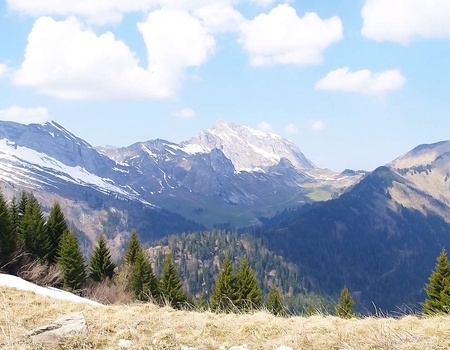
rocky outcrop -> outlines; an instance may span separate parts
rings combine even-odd
[[[88,333],[88,328],[87,323],[82,312],[75,312],[77,313],[68,314],[59,318],[48,324],[29,331],[27,335],[30,337],[33,343],[46,346],[62,344],[68,337],[74,336],[85,335]]]

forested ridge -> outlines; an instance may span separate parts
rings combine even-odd
[[[14,274],[37,283],[63,288],[88,297],[101,298],[106,302],[131,301],[152,302],[177,308],[199,308],[223,312],[248,311],[264,307],[279,315],[294,313],[334,312],[342,317],[354,314],[352,309],[364,300],[361,289],[361,281],[367,281],[364,291],[370,295],[391,296],[395,291],[397,300],[408,300],[408,294],[400,290],[410,286],[404,283],[392,285],[390,290],[382,294],[383,285],[374,286],[370,283],[377,281],[377,271],[392,262],[387,243],[395,248],[402,236],[392,236],[377,253],[387,257],[383,259],[357,246],[362,242],[342,236],[337,240],[328,241],[308,223],[312,217],[319,227],[335,216],[318,218],[325,208],[332,209],[335,215],[348,209],[338,206],[344,203],[352,210],[354,201],[359,201],[367,185],[363,183],[362,188],[344,195],[345,202],[334,201],[300,210],[301,215],[295,215],[295,210],[286,212],[286,221],[280,216],[274,219],[275,224],[247,229],[239,232],[216,229],[168,236],[150,244],[141,242],[137,232],[133,230],[124,254],[118,261],[113,260],[105,234],[99,236],[92,251],[87,255],[81,250],[78,235],[69,228],[59,204],[55,203],[45,217],[34,194],[22,192],[19,199],[14,198],[7,203],[0,192],[0,271]],[[424,288],[431,269],[423,266],[420,270],[409,260],[400,259],[408,278],[415,276],[422,281],[420,285],[423,297],[409,310],[417,310],[428,304],[427,312],[449,310],[450,273],[444,250],[437,262],[445,268],[436,268],[443,278],[430,277],[430,285]],[[422,223],[418,217],[403,209],[401,218],[391,217],[396,222],[407,220],[418,224]],[[430,236],[423,237],[412,231],[409,238],[421,237],[424,242],[434,243]],[[426,221],[433,228],[445,229],[441,221]],[[352,267],[353,275],[347,271],[346,258],[358,263]],[[440,305],[437,309],[425,300],[426,295]],[[346,278],[343,284],[336,274],[340,270]],[[379,186],[384,182],[376,179],[370,186]],[[379,244],[372,235],[368,237],[374,245]],[[414,268],[427,276],[414,275]],[[361,278],[368,270],[374,275]],[[338,251],[349,255],[335,256]],[[321,295],[321,291],[329,292],[329,296]],[[383,195],[383,187],[379,187],[379,194]],[[354,260],[354,254],[362,258]],[[291,235],[296,231],[298,236]],[[392,279],[396,271],[392,271]]]

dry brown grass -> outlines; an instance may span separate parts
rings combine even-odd
[[[120,338],[132,341],[132,349],[181,349],[182,345],[202,349],[218,349],[222,345],[231,346],[247,344],[250,349],[275,349],[282,344],[297,349],[353,349],[357,350],[388,349],[450,349],[450,318],[442,316],[433,318],[422,318],[407,316],[399,319],[385,318],[369,318],[345,320],[329,316],[278,318],[264,312],[243,315],[203,313],[188,311],[176,311],[169,308],[160,308],[151,304],[116,305],[100,307],[50,299],[27,292],[4,288],[0,288],[0,349],[34,349],[39,347],[33,346],[26,337],[26,331],[49,322],[64,314],[77,311],[83,311],[89,326],[89,334],[85,337],[75,338],[67,341],[62,348],[67,349],[117,349]]]

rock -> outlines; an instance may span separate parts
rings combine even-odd
[[[130,340],[120,339],[118,345],[119,348],[130,348],[132,346],[132,342]]]
[[[76,335],[85,335],[88,331],[87,323],[82,312],[75,312],[77,313],[68,314],[57,319],[51,323],[29,331],[27,334],[31,339],[33,343],[45,345],[56,345],[62,342],[65,338]]]
[[[284,345],[282,345],[275,350],[293,350],[292,348]]]
[[[234,346],[229,349],[231,350],[250,350],[250,348],[246,345],[242,345],[240,346]]]
[[[198,349],[194,347],[190,347],[184,346],[180,348],[182,349],[180,350],[198,350]]]

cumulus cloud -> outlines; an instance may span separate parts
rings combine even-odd
[[[8,69],[6,65],[4,64],[0,64],[0,78],[4,77],[5,76],[6,76]]]
[[[196,114],[191,108],[183,108],[183,109],[173,112],[172,115],[180,119],[189,119],[193,118]]]
[[[250,2],[255,4],[259,6],[267,7],[275,3],[278,0],[250,0]]]
[[[25,108],[18,106],[14,105],[6,109],[0,110],[0,120],[7,121],[11,121],[23,124],[38,123],[43,123],[47,122],[51,120],[51,116],[46,108],[40,106],[35,108]]]
[[[250,56],[250,61],[253,66],[264,66],[276,64],[295,64],[302,65],[319,63],[322,58],[322,52],[332,44],[343,38],[343,30],[341,21],[337,16],[322,20],[316,13],[306,13],[303,18],[298,16],[295,9],[288,4],[280,4],[267,14],[261,14],[241,26],[240,43]]]
[[[299,130],[298,129],[296,125],[292,123],[289,124],[284,127],[284,131],[289,134],[297,134]]]
[[[78,100],[89,99],[93,100],[104,99],[142,99],[171,97],[176,93],[182,81],[185,68],[202,64],[214,48],[214,40],[203,28],[199,20],[186,13],[176,10],[161,10],[150,13],[146,21],[139,24],[149,55],[147,68],[141,67],[135,55],[124,42],[119,40],[110,32],[99,35],[88,29],[76,18],[71,17],[64,21],[56,21],[48,16],[37,19],[29,35],[23,63],[13,74],[12,79],[15,84],[36,87],[41,93],[65,99]]]
[[[314,131],[321,131],[325,130],[326,126],[326,124],[324,121],[320,120],[310,120],[308,123],[309,128]]]
[[[382,95],[387,92],[400,89],[405,84],[405,79],[399,70],[388,70],[378,73],[374,73],[368,70],[362,70],[351,72],[348,67],[344,67],[330,72],[323,78],[316,83],[315,88],[318,90],[329,90],[351,92],[369,95]]]
[[[37,17],[49,15],[74,16],[82,17],[86,19],[91,23],[99,24],[116,23],[121,21],[124,14],[134,12],[147,12],[163,8],[168,8],[186,10],[191,11],[213,3],[218,4],[230,4],[233,0],[126,0],[109,0],[105,1],[93,0],[41,0],[37,1],[23,0],[7,0],[7,4],[9,9],[20,13]]]
[[[230,32],[237,31],[242,23],[244,23],[245,19],[242,14],[230,5],[223,3],[215,3],[213,2],[205,6],[196,9],[193,13],[196,17],[200,18],[206,27],[213,32]]]
[[[446,0],[366,0],[361,13],[363,18],[363,26],[361,31],[364,36],[377,41],[391,41],[403,44],[407,44],[413,40],[419,38],[443,38],[450,39],[450,1]]]
[[[142,34],[147,47],[148,63],[149,67],[152,71],[153,79],[155,79],[159,88],[164,87],[165,93],[171,95],[179,88],[183,74],[184,69],[190,67],[197,67],[205,63],[209,56],[213,54],[215,47],[215,39],[202,24],[199,19],[196,18],[184,11],[171,9],[162,9],[150,13],[145,21],[138,24],[138,27]]]
[[[258,129],[263,131],[270,132],[272,131],[272,127],[271,124],[265,121],[258,123]]]

